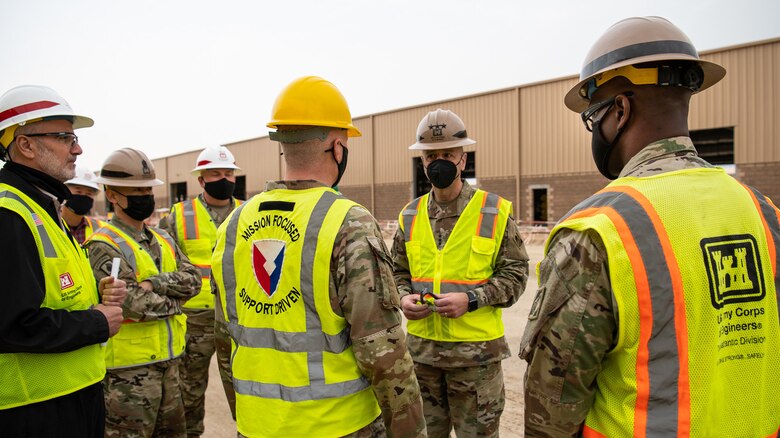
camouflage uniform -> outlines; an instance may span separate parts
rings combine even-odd
[[[412,360],[408,353],[401,323],[400,302],[393,278],[391,260],[377,223],[371,214],[363,208],[355,207],[348,212],[341,227],[337,232],[330,264],[330,279],[329,283],[331,307],[336,314],[345,318],[349,325],[353,351],[359,368],[371,384],[382,412],[381,418],[348,436],[357,438],[390,436],[403,437],[426,437],[421,396],[415,375]],[[278,189],[301,190],[324,186],[317,181],[281,181],[266,183],[266,191]]]
[[[105,380],[106,392],[106,437],[181,437],[185,436],[184,411],[179,385],[179,358],[152,364],[107,371]],[[148,321],[163,318],[182,313],[182,303],[193,296],[200,289],[201,279],[199,270],[189,262],[188,258],[176,247],[177,272],[163,273],[147,279],[153,286],[153,292],[148,292],[139,286],[135,273],[120,251],[105,242],[89,241],[85,246],[89,252],[91,265],[96,278],[109,277],[113,258],[118,256],[122,261],[118,277],[127,283],[128,294],[122,306],[124,318],[142,321]],[[123,222],[116,216],[109,222],[129,235],[150,254],[157,265],[162,261],[159,244],[147,229],[139,231]]]
[[[453,426],[460,436],[498,436],[500,416],[504,407],[504,389],[501,361],[510,356],[509,348],[504,337],[484,342],[441,342],[409,335],[407,339],[422,393],[428,434],[433,437],[443,436],[448,437]],[[514,220],[510,215],[495,263],[494,273],[486,284],[473,289],[480,306],[508,307],[515,303],[525,288],[528,276],[528,256]],[[438,204],[431,195],[427,207],[433,233],[439,250],[445,245],[462,212],[476,191],[466,181],[457,199],[445,204]],[[394,275],[401,297],[412,293],[411,278],[403,233],[399,227],[394,238],[393,249]]]
[[[529,362],[525,378],[525,436],[574,436],[579,433],[591,406],[596,388],[595,381],[605,354],[615,346],[617,327],[616,307],[609,280],[607,252],[599,236],[594,232],[584,233],[562,228],[549,243],[546,255],[539,267],[539,286],[520,347],[520,357]],[[688,168],[713,167],[698,156],[689,137],[676,137],[655,142],[647,146],[630,160],[618,177],[635,177],[648,176]]]
[[[209,375],[208,371],[211,359],[215,352],[215,309],[197,309],[183,308],[184,312],[187,316],[187,323],[186,346],[180,371],[182,396],[184,403],[188,436],[200,436],[204,431],[203,421],[205,414],[205,394],[208,384]],[[229,363],[229,357],[218,361],[227,400],[233,413],[235,409],[235,397],[230,376]],[[206,201],[202,193],[198,198],[206,208],[215,226],[219,227],[235,207],[234,201],[224,207],[212,207]],[[175,215],[171,214],[160,220],[159,227],[168,231],[177,243],[181,241],[178,235]],[[222,333],[227,334],[227,330],[225,326]],[[227,342],[229,356],[229,341]]]

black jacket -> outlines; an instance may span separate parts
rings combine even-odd
[[[26,222],[16,213],[6,209],[0,209],[0,353],[54,353],[72,351],[87,345],[105,342],[108,338],[108,323],[103,314],[95,310],[71,311],[40,308],[45,296],[44,273],[33,236]],[[61,223],[57,206],[53,199],[37,188],[41,188],[63,200],[69,192],[64,185],[47,174],[9,161],[0,172],[0,182],[15,187],[43,207],[57,223]],[[71,236],[71,243],[78,245]]]

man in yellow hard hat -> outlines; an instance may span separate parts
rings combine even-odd
[[[715,84],[726,74],[722,66],[700,59],[694,46],[681,30],[661,17],[636,17],[623,20],[610,27],[588,52],[579,81],[565,97],[566,106],[579,114],[592,137],[593,158],[601,174],[615,181],[572,209],[551,231],[539,269],[539,288],[521,344],[521,357],[529,362],[525,383],[525,436],[690,436],[775,437],[780,427],[780,325],[778,317],[778,259],[780,247],[779,210],[765,197],[699,157],[689,135],[687,120],[691,96]]]
[[[95,182],[105,185],[106,198],[114,208],[114,216],[86,240],[84,246],[88,250],[93,271],[98,275],[118,268],[119,277],[127,282],[128,294],[122,305],[124,320],[117,336],[108,342],[105,353],[106,367],[106,437],[186,437],[184,410],[180,389],[179,364],[185,345],[186,318],[182,310],[184,303],[199,292],[201,284],[201,273],[181,251],[172,237],[162,229],[146,226],[145,221],[154,211],[153,187],[164,183],[156,177],[154,166],[143,152],[128,147],[115,151],[107,157]]]
[[[408,343],[423,398],[428,437],[449,437],[453,428],[458,436],[498,437],[500,418],[505,404],[503,375],[501,361],[511,355],[504,336],[502,309],[515,303],[524,290],[528,276],[528,257],[512,215],[512,204],[499,196],[473,187],[461,176],[468,156],[463,148],[477,143],[468,137],[465,125],[458,115],[448,110],[438,109],[423,116],[416,133],[416,142],[408,148],[421,152],[425,172],[433,186],[431,192],[409,203],[401,212],[393,246],[394,275],[401,295],[401,307],[407,319]]]
[[[103,221],[88,216],[94,204],[94,200],[100,187],[93,181],[94,177],[93,173],[87,169],[77,166],[75,177],[65,182],[70,192],[70,195],[62,206],[61,212],[63,219],[67,224],[74,238],[81,244],[96,230],[105,224]]]
[[[319,77],[304,77],[291,82],[277,98],[269,127],[275,129],[270,138],[280,143],[284,155],[287,180],[267,183],[265,191],[241,205],[219,229],[212,264],[213,281],[233,340],[232,368],[236,397],[237,428],[241,436],[426,436],[419,389],[405,344],[391,262],[376,220],[362,207],[333,190],[347,167],[347,138],[362,135],[354,125],[345,99],[333,84]]]
[[[170,214],[161,220],[159,226],[172,236],[193,264],[198,267],[202,275],[202,286],[197,295],[184,304],[184,312],[187,316],[187,341],[181,368],[182,394],[184,403],[188,437],[199,437],[204,431],[203,421],[205,413],[205,393],[208,383],[210,361],[215,352],[215,340],[225,353],[218,355],[221,377],[231,411],[235,419],[235,398],[229,366],[230,340],[224,321],[220,320],[215,328],[215,298],[211,290],[210,278],[212,249],[215,243],[217,228],[241,202],[233,197],[236,179],[235,172],[239,170],[232,153],[223,146],[205,148],[198,156],[192,173],[198,176],[198,181],[204,192],[196,198],[178,203],[172,206]],[[221,334],[216,341],[215,329]]]
[[[60,206],[69,193],[63,182],[74,178],[76,157],[83,153],[74,129],[92,126],[92,119],[77,115],[60,95],[48,87],[29,85],[13,88],[0,97],[0,155],[6,163],[0,172],[0,245],[3,255],[0,265],[0,402],[0,434],[7,436],[103,437],[105,417],[102,381],[106,372],[101,344],[118,332],[122,318],[121,304],[127,293],[124,282],[104,275],[94,277],[85,253],[67,230],[60,215]]]

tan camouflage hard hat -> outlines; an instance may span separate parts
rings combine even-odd
[[[593,92],[598,84],[594,85],[594,80],[603,79],[605,82],[615,76],[624,76],[637,85],[654,83],[641,73],[637,76],[644,76],[639,84],[625,73],[613,71],[624,67],[647,63],[656,63],[660,61],[692,61],[698,64],[703,72],[703,78],[695,87],[691,87],[694,93],[708,88],[722,79],[727,71],[720,65],[700,59],[696,49],[688,37],[676,26],[662,17],[632,17],[619,21],[609,28],[593,45],[586,57],[580,75],[580,80],[565,96],[565,105],[574,112],[582,112],[588,107]],[[664,82],[664,75],[657,73],[655,77],[656,85],[671,85]]]
[[[445,149],[465,146],[477,143],[468,137],[464,123],[455,113],[449,110],[438,109],[428,113],[420,122],[417,129],[417,142],[408,147],[411,150],[430,150]]]
[[[157,178],[153,164],[143,152],[130,148],[124,148],[113,152],[107,157],[100,171],[100,175],[92,181],[109,186],[126,187],[151,187],[161,185],[165,183]]]

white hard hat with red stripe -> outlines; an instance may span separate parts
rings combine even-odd
[[[93,126],[94,122],[91,118],[74,114],[69,104],[54,90],[48,87],[36,85],[23,85],[10,89],[0,97],[0,142],[6,149],[13,140],[16,128],[27,123],[45,120],[64,118],[72,121],[73,127],[75,129]]]
[[[224,146],[212,146],[204,149],[197,158],[196,162],[196,166],[192,171],[193,174],[199,174],[200,171],[208,169],[230,169],[241,170],[235,163],[235,159],[232,153]]]

